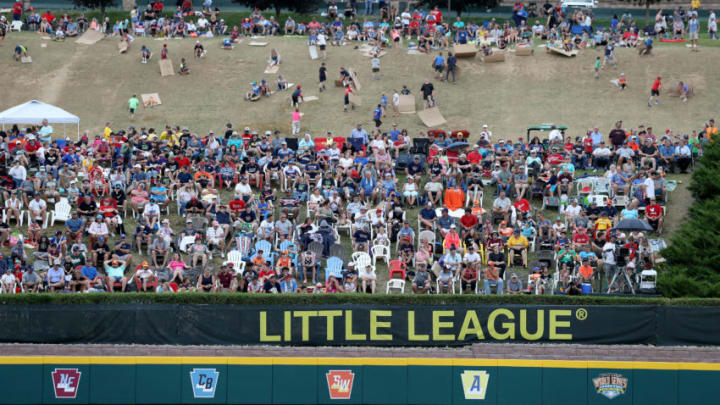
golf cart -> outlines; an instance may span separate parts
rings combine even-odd
[[[547,132],[551,131],[554,124],[550,123],[544,123],[539,125],[530,127],[527,130],[527,142],[529,143],[531,139],[531,133],[534,131],[538,131]],[[565,132],[568,128],[567,126],[557,125],[556,128],[562,133],[564,139]]]

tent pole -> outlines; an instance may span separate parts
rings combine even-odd
[[[79,128],[79,122],[78,120],[77,127],[77,134],[78,142],[80,141]]]

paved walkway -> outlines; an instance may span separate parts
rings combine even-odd
[[[532,360],[631,361],[720,363],[720,347],[664,347],[642,346],[620,346],[541,344],[491,344],[487,343],[458,348],[424,348],[324,347],[233,346],[107,345],[61,345],[39,344],[0,344],[0,356],[30,356],[53,355],[76,356],[224,356],[247,357],[410,357],[518,359]]]

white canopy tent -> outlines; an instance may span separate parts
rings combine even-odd
[[[64,134],[66,124],[77,124],[77,134],[79,140],[79,117],[76,116],[58,107],[32,99],[31,101],[25,103],[0,112],[0,123],[5,130],[5,124],[41,124],[45,118],[51,124],[63,124]]]

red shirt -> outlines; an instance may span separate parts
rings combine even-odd
[[[588,154],[593,152],[593,142],[591,138],[589,137],[587,137],[582,140],[585,149],[585,153],[589,153]]]
[[[234,199],[229,202],[228,205],[232,211],[238,211],[243,210],[246,204],[244,200],[240,199]]]
[[[187,157],[183,156],[179,156],[181,157],[176,157],[175,160],[178,164],[180,167],[189,166],[191,162],[190,161]]]
[[[46,13],[42,15],[42,18],[47,20],[47,22],[52,23],[55,19],[56,17],[51,13]]]
[[[40,144],[34,141],[29,141],[31,142],[27,142],[24,146],[25,151],[29,153],[33,153],[37,151],[40,147]]]
[[[476,151],[474,150],[467,155],[468,162],[469,161],[473,164],[478,164],[480,163],[482,159],[482,155]]]
[[[22,2],[18,1],[13,6],[13,14],[18,15],[22,14],[23,8]]]
[[[590,239],[589,240],[589,235],[586,233],[578,233],[573,236],[573,242],[577,244],[583,245],[589,243]]]
[[[159,1],[156,1],[153,7],[154,10],[157,11],[162,11],[164,7],[163,3]]]
[[[652,90],[657,91],[658,91],[660,86],[661,86],[661,81],[658,79],[656,79],[653,84],[652,86]]]
[[[653,204],[646,206],[645,213],[647,218],[650,219],[655,220],[661,217],[663,211],[662,207],[658,204]]]
[[[107,209],[117,209],[117,202],[112,198],[105,198],[100,200],[100,210],[101,212]],[[109,212],[103,212],[103,216],[110,217],[112,217],[116,215],[115,213]]]
[[[474,215],[470,214],[465,214],[460,218],[460,222],[464,227],[469,228],[476,226],[478,224],[478,220]]]
[[[522,212],[528,212],[530,209],[530,203],[524,198],[517,201],[513,204],[516,209]]]

